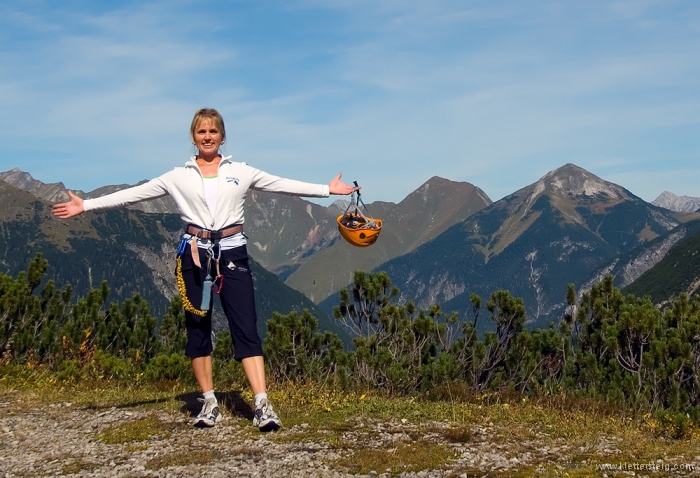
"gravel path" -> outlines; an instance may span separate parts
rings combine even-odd
[[[363,423],[359,420],[333,432],[343,440],[329,439],[332,433],[327,430],[314,430],[305,423],[270,434],[260,434],[245,416],[227,413],[223,422],[211,429],[195,429],[189,423],[186,404],[179,410],[169,410],[167,406],[144,403],[122,408],[91,409],[69,403],[43,404],[20,401],[19,394],[9,394],[0,398],[0,477],[70,476],[141,477],[266,477],[271,476],[304,477],[384,476],[435,477],[507,476],[524,467],[534,466],[532,473],[547,476],[563,476],[576,466],[561,460],[563,456],[575,456],[577,451],[545,437],[515,444],[503,440],[495,441],[491,429],[475,427],[469,431],[464,443],[445,432],[451,425],[445,422],[413,424],[399,419],[381,423]],[[349,469],[338,465],[337,461],[352,454],[354,449],[386,450],[387,454],[412,444],[417,447],[438,446],[453,453],[454,457],[444,469],[409,471],[395,469],[370,471],[366,474],[351,474]],[[616,442],[601,440],[597,451],[601,458],[618,454]],[[624,476],[698,476],[698,473],[637,473]],[[601,471],[589,476],[607,476]]]

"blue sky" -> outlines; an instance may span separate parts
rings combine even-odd
[[[339,171],[362,185],[365,199],[397,202],[434,175],[475,184],[496,200],[533,182],[547,172],[570,161],[651,201],[665,189],[680,195],[700,196],[700,2],[692,1],[560,2],[298,0],[248,2],[172,1],[164,2],[88,2],[0,1],[0,172],[18,167],[45,182],[62,182],[70,188],[89,190],[108,184],[131,183],[154,177],[184,162],[193,151],[187,134],[192,115],[200,107],[215,107],[224,114],[228,136],[225,153],[274,174],[312,182],[327,182]]]

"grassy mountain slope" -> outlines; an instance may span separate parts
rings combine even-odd
[[[327,248],[340,238],[335,220],[335,215],[325,207],[298,197],[258,191],[249,191],[246,201],[245,220],[245,230],[250,242],[249,253],[272,272],[285,274],[295,270],[311,256]]]
[[[373,217],[382,219],[383,227],[378,241],[370,247],[360,248],[350,245],[344,241],[337,241],[329,247],[311,257],[284,281],[295,289],[302,291],[316,302],[335,296],[337,291],[352,281],[352,275],[355,270],[370,270],[393,258],[409,252],[438,236],[449,227],[465,219],[490,204],[490,199],[478,188],[468,183],[451,181],[437,177],[433,177],[398,204],[387,202],[376,202],[368,204],[367,208]]]

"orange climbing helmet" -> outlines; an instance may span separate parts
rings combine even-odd
[[[341,235],[348,243],[358,247],[366,247],[372,245],[377,241],[382,225],[381,219],[375,219],[367,215],[363,214],[359,207],[360,203],[367,212],[366,206],[361,199],[359,190],[352,193],[351,201],[344,214],[337,216],[338,228]],[[359,186],[355,180],[355,186]],[[354,196],[357,195],[357,200]]]

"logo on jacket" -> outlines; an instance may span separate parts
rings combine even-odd
[[[239,183],[239,179],[234,177],[226,177],[226,181],[229,182],[234,182],[237,186]]]

